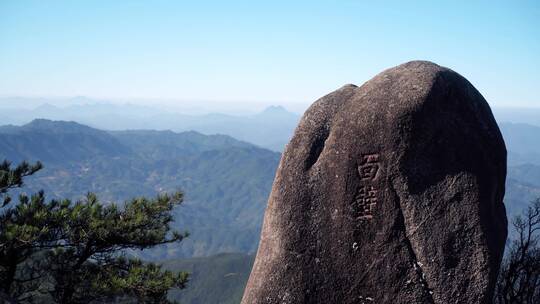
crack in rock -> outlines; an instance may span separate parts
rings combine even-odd
[[[408,234],[407,227],[405,221],[405,217],[403,211],[402,203],[403,201],[395,189],[392,183],[390,182],[389,187],[398,201],[399,208],[399,221],[402,226],[403,231],[405,240],[405,244],[413,259],[413,263],[412,265],[415,271],[419,277],[420,282],[425,292],[431,303],[435,303],[433,296],[433,289],[431,289],[422,268],[423,265],[418,261],[418,258]]]

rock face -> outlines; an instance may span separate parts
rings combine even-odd
[[[265,303],[490,303],[507,235],[507,221],[503,201],[506,172],[506,148],[489,106],[479,92],[464,78],[451,70],[429,62],[415,61],[384,71],[360,87],[348,85],[316,101],[304,115],[281,159],[267,207],[258,253],[243,299],[242,304]]]

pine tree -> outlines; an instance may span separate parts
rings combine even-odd
[[[109,301],[120,299],[142,303],[168,303],[167,293],[170,288],[184,288],[187,281],[187,273],[175,273],[164,270],[159,265],[143,262],[126,254],[127,250],[147,249],[160,244],[179,242],[188,234],[170,230],[170,224],[173,220],[171,210],[183,201],[183,195],[180,191],[170,195],[162,194],[153,199],[136,198],[122,204],[102,204],[95,194],[89,193],[84,200],[73,202],[67,199],[47,201],[42,191],[30,196],[21,194],[17,203],[12,202],[8,191],[23,186],[25,177],[33,174],[43,167],[40,163],[33,165],[24,162],[14,168],[5,160],[0,166],[0,194],[3,204],[0,214],[0,297],[8,301],[26,302],[85,303]]]

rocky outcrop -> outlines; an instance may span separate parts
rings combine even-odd
[[[261,303],[490,303],[507,233],[507,222],[503,201],[506,170],[506,148],[487,102],[467,80],[453,71],[429,62],[415,61],[384,71],[360,87],[347,85],[315,102],[304,115],[281,159],[267,207],[257,257],[243,299],[242,304]]]

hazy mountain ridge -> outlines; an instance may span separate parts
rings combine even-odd
[[[42,118],[54,120],[72,120],[95,128],[107,130],[139,130],[143,129],[166,130],[181,132],[193,130],[207,135],[214,134],[224,134],[276,151],[282,151],[293,132],[301,116],[288,111],[281,106],[271,106],[256,114],[237,114],[233,115],[214,112],[194,114],[187,114],[179,109],[175,110],[129,103],[121,104],[116,104],[103,100],[97,100],[80,96],[65,99],[29,98],[20,97],[14,98],[0,98],[0,118],[3,124],[9,124],[20,125],[25,124],[37,118]],[[540,108],[493,108],[493,112],[504,133],[514,133],[515,125],[526,133],[518,136],[534,136],[534,134],[527,135],[528,131],[539,133],[536,128],[540,128]],[[531,155],[522,151],[510,151],[512,163],[526,163],[540,158],[540,152],[536,155]],[[519,137],[509,136],[507,140],[521,141],[526,145],[538,145],[539,140],[535,141],[523,141]]]
[[[536,126],[540,126],[540,108],[538,107],[532,108],[534,107],[493,107],[492,111],[495,117],[498,122],[506,122],[524,124],[532,125]]]
[[[525,164],[528,163],[540,164],[540,127],[538,126],[522,123],[517,123],[501,122],[499,125],[505,141],[509,154],[509,165]]]
[[[289,112],[281,106],[271,106],[259,113],[251,115],[234,115],[218,113],[212,113],[193,115],[146,106],[127,104],[111,104],[100,102],[93,102],[89,99],[76,99],[72,105],[67,100],[60,106],[49,104],[41,100],[31,100],[32,108],[16,106],[10,99],[0,99],[0,105],[4,105],[0,114],[0,119],[6,124],[23,125],[37,118],[56,120],[72,120],[93,127],[106,130],[136,130],[140,129],[169,130],[180,132],[193,130],[207,135],[214,134],[224,134],[263,147],[276,151],[280,151],[288,140],[300,118],[297,114]]]

